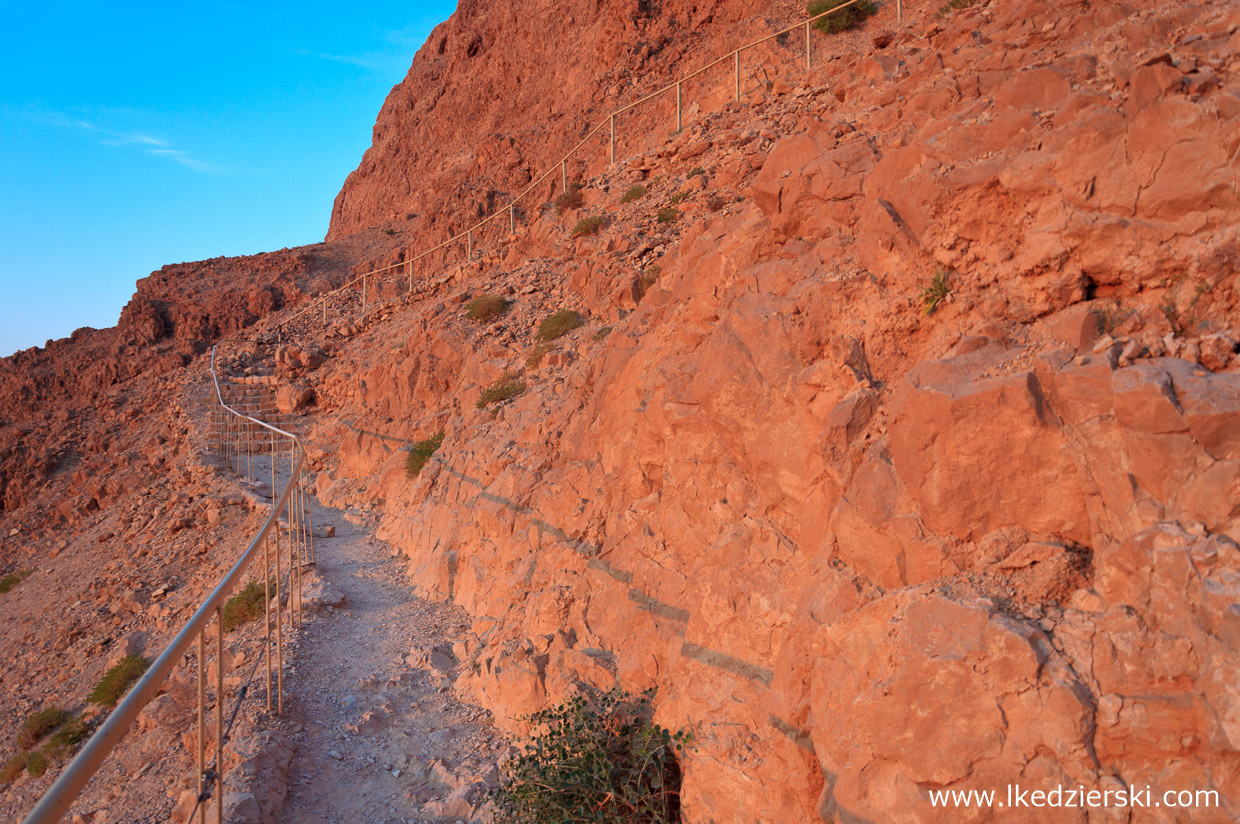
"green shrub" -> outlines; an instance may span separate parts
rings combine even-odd
[[[942,20],[954,11],[970,7],[976,4],[979,0],[949,0],[941,6],[934,15],[936,19]]]
[[[22,750],[30,750],[46,736],[66,722],[70,716],[63,710],[57,707],[48,707],[35,713],[27,718],[18,734],[17,743]]]
[[[543,358],[555,348],[553,344],[549,343],[540,343],[533,348],[528,356],[526,362],[528,367],[534,369],[538,368]]]
[[[604,217],[600,216],[592,216],[581,219],[572,230],[571,237],[574,238],[596,234],[606,221]]]
[[[635,696],[618,688],[592,698],[578,697],[528,717],[540,731],[525,741],[522,753],[505,765],[499,786],[491,793],[501,820],[526,824],[563,824],[567,822],[590,822],[596,824],[672,824],[680,821],[681,770],[676,756],[692,738],[685,730],[674,733],[650,721],[652,689]]]
[[[723,208],[726,205],[727,201],[724,197],[716,193],[712,193],[706,198],[705,205],[708,211],[712,212],[716,212]]]
[[[567,189],[556,199],[555,203],[556,209],[558,214],[562,214],[568,210],[580,208],[584,203],[584,199],[581,193],[582,186],[578,183],[573,183],[568,185]]]
[[[222,611],[222,620],[224,632],[230,632],[258,618],[264,614],[264,603],[266,599],[266,590],[264,585],[258,581],[252,580],[245,585],[240,591],[226,602]]]
[[[0,785],[6,785],[11,783],[17,779],[26,768],[27,762],[29,758],[29,754],[25,752],[21,752],[8,759],[0,768]]]
[[[670,198],[670,202],[675,205],[684,202],[690,197],[691,193],[686,190],[682,190]]]
[[[406,457],[406,475],[410,478],[417,477],[430,458],[441,446],[445,437],[445,433],[441,431],[430,438],[415,442]]]
[[[38,778],[45,774],[49,766],[49,762],[45,754],[41,751],[36,751],[28,754],[26,762],[26,770],[29,775],[34,778]]]
[[[73,716],[67,720],[52,736],[48,742],[43,748],[43,752],[52,760],[58,763],[62,763],[75,754],[82,742],[86,740],[88,731],[86,723],[79,717]]]
[[[678,210],[670,207],[660,209],[656,214],[656,218],[659,223],[670,223],[676,221],[680,214]]]
[[[128,655],[108,670],[90,694],[87,701],[107,707],[114,707],[118,701],[142,675],[150,664],[146,658],[136,655]]]
[[[477,408],[481,409],[491,404],[506,401],[523,393],[527,389],[527,385],[514,374],[507,373],[491,385],[483,390],[476,404]]]
[[[621,197],[621,204],[626,204],[637,200],[643,197],[647,192],[646,186],[638,184],[632,187]]]
[[[921,295],[926,313],[931,316],[937,309],[942,301],[949,295],[950,289],[948,282],[948,273],[941,267],[936,267],[935,274],[929,286],[924,289]]]
[[[691,179],[697,176],[704,175],[705,171],[702,167],[698,166],[689,171],[685,179]]]
[[[23,570],[8,575],[0,579],[0,594],[4,594],[8,592],[33,574],[34,570]]]
[[[613,330],[613,327],[609,325],[601,328],[593,335],[593,340],[597,342],[604,341]]]
[[[392,236],[396,234],[396,229],[389,227],[384,230],[384,233],[389,236]]]
[[[857,25],[877,11],[877,5],[869,0],[861,0],[837,13],[828,14],[814,21],[813,26],[820,31],[828,34],[842,31]],[[810,17],[814,17],[844,4],[847,0],[814,0],[807,5],[807,12]]]
[[[583,325],[583,320],[579,313],[573,310],[560,310],[544,319],[539,326],[537,337],[540,341],[547,342],[554,340]]]
[[[480,323],[487,323],[500,317],[506,313],[511,305],[511,301],[498,295],[486,294],[477,297],[470,302],[467,307],[467,318]]]

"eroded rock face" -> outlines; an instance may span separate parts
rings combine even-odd
[[[531,221],[528,241],[428,287],[389,332],[357,325],[323,372],[322,399],[350,422],[322,425],[343,447],[318,482],[339,500],[382,505],[382,535],[402,546],[421,590],[465,605],[477,620],[457,685],[518,731],[521,715],[588,685],[658,686],[660,721],[697,727],[697,750],[684,761],[688,821],[960,821],[959,812],[931,808],[929,789],[1078,786],[1217,789],[1224,805],[1202,819],[1223,822],[1238,813],[1227,682],[1240,654],[1232,642],[1237,475],[1235,203],[1236,81],[1222,72],[1239,22],[1231,10],[1091,8],[1069,1],[966,10],[911,37],[848,51],[830,65],[820,89],[792,91],[767,119],[723,106],[665,146],[601,179],[581,214],[605,210],[616,222],[566,253],[554,241],[579,215]],[[690,206],[684,227],[660,238],[614,204],[624,181],[670,176],[681,191],[699,191],[679,174],[700,163],[706,190],[744,196],[718,214]],[[494,413],[473,409],[480,389],[522,363],[540,315],[568,305],[587,312],[591,326],[559,343],[554,359],[524,373],[529,390]],[[482,329],[460,318],[470,295],[496,290],[515,299],[511,318]],[[445,445],[413,482],[402,475],[400,445],[444,429]],[[928,315],[923,294],[937,266],[945,269],[949,291]],[[662,267],[654,284],[632,278],[652,258]],[[1034,820],[1083,821],[1079,810]]]

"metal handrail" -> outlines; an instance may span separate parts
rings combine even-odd
[[[200,782],[202,770],[202,746],[206,626],[212,617],[219,619],[224,602],[261,551],[269,549],[268,538],[274,526],[277,531],[277,564],[279,557],[277,521],[286,508],[292,517],[295,500],[300,493],[300,479],[306,452],[297,436],[234,409],[224,402],[215,366],[217,344],[211,352],[211,372],[219,406],[232,415],[287,439],[294,448],[291,457],[291,476],[282,493],[272,490],[273,509],[245,551],[178,633],[66,767],[24,820],[23,824],[54,824],[59,821],[125,734],[143,708],[154,696],[198,636],[200,643],[199,682]],[[216,656],[220,685],[223,679],[223,656]],[[223,698],[217,696],[217,711],[222,719]],[[222,788],[222,771],[217,766],[217,786]],[[222,810],[222,791],[217,793],[217,809]],[[222,628],[218,633],[222,652]],[[223,744],[217,737],[217,753]],[[295,520],[290,516],[290,532]],[[277,600],[279,591],[277,574]]]
[[[803,28],[806,34],[806,68],[811,67],[810,30],[813,23],[829,15],[843,10],[865,0],[849,0],[838,6],[744,45],[653,92],[608,114],[556,163],[534,180],[505,206],[498,208],[480,221],[435,246],[407,258],[402,262],[366,272],[312,301],[310,305],[281,322],[281,326],[288,324],[320,306],[326,314],[326,303],[329,298],[362,283],[364,288],[369,277],[407,266],[411,289],[414,262],[465,238],[472,248],[472,234],[505,212],[509,214],[514,227],[516,204],[559,169],[566,178],[565,168],[568,161],[600,131],[606,126],[611,125],[611,162],[615,163],[615,118],[674,89],[677,93],[677,132],[681,126],[681,91],[684,83],[730,59],[734,61],[736,77],[736,99],[740,100],[740,53]],[[897,0],[897,15],[902,25],[903,0]]]

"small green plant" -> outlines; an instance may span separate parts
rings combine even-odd
[[[0,579],[0,594],[6,594],[27,578],[33,574],[34,570],[23,570],[8,575]]]
[[[924,306],[927,315],[933,315],[941,302],[950,294],[950,288],[948,282],[949,273],[941,267],[937,267],[934,276],[930,284],[922,291],[921,296]]]
[[[67,721],[70,716],[63,710],[55,706],[45,708],[29,716],[23,724],[17,738],[17,745],[24,750],[28,750],[32,748],[48,735]]]
[[[567,309],[558,311],[549,316],[542,321],[537,332],[538,341],[548,342],[559,338],[571,331],[583,325],[583,319],[577,311]]]
[[[637,200],[643,197],[647,192],[647,186],[638,184],[632,187],[621,197],[621,204],[626,204]]]
[[[554,345],[550,343],[540,343],[533,348],[527,357],[526,363],[529,368],[533,369],[537,369],[546,355],[555,349]]]
[[[698,166],[689,171],[685,179],[691,179],[697,176],[705,175],[705,171],[702,167]]]
[[[673,205],[682,203],[690,197],[691,193],[686,190],[682,190],[671,197],[670,201]]]
[[[1185,274],[1181,273],[1172,278],[1168,286],[1168,291],[1160,305],[1160,309],[1176,334],[1185,335],[1192,333],[1200,323],[1200,319],[1194,311],[1200,299],[1208,290],[1207,283],[1201,282],[1195,287],[1193,296],[1185,307],[1181,310],[1177,298],[1177,293],[1185,278]]]
[[[41,751],[35,751],[28,754],[26,762],[26,770],[29,775],[34,778],[39,778],[45,774],[49,766],[49,761],[46,755]]]
[[[979,0],[949,0],[941,6],[934,15],[935,19],[942,20],[954,11],[970,7],[976,4]]]
[[[467,306],[467,318],[479,323],[487,323],[504,315],[511,306],[511,301],[498,295],[484,294],[473,299]]]
[[[692,741],[690,732],[672,732],[651,721],[653,689],[636,695],[615,688],[598,696],[579,696],[528,717],[539,731],[523,743],[523,752],[506,764],[498,787],[491,793],[501,820],[526,824],[562,824],[569,822],[600,824],[673,824],[680,821],[681,771],[677,756]]]
[[[613,326],[608,325],[597,330],[593,336],[593,340],[596,342],[600,342],[606,339],[613,329]]]
[[[390,236],[394,236],[396,233],[396,229],[389,227],[384,230],[385,235]]]
[[[860,0],[837,13],[827,14],[814,21],[813,27],[826,34],[834,33],[854,27],[877,11],[877,5],[870,0]],[[807,5],[807,14],[811,17],[815,17],[845,4],[849,0],[814,0]]]
[[[723,208],[727,202],[723,196],[716,193],[712,193],[706,198],[705,205],[706,209],[711,212],[716,212]]]
[[[18,778],[26,768],[29,754],[25,752],[21,752],[7,759],[0,768],[0,785],[5,785],[10,784]]]
[[[90,694],[87,700],[105,707],[114,707],[117,702],[142,675],[150,664],[146,658],[136,655],[128,655],[108,670]]]
[[[483,390],[476,404],[477,408],[482,409],[492,404],[501,403],[519,395],[526,391],[527,385],[512,373],[507,373]]]
[[[1121,313],[1121,308],[1117,302],[1104,305],[1095,305],[1091,310],[1097,320],[1100,330],[1105,334],[1112,334],[1115,330],[1118,324]]]
[[[583,205],[584,199],[581,192],[582,188],[580,184],[575,182],[568,185],[567,189],[556,199],[555,206],[558,214],[562,214],[567,211],[579,208]]]
[[[656,218],[658,222],[664,224],[671,223],[677,220],[680,214],[679,211],[671,207],[666,207],[659,210],[656,214]]]
[[[230,632],[263,615],[266,592],[264,585],[257,581],[251,580],[235,595],[226,602],[222,611],[223,628],[225,632]]]
[[[62,763],[75,754],[82,742],[86,740],[88,731],[86,723],[79,716],[73,716],[66,720],[64,724],[55,732],[43,748],[43,752],[53,761],[57,763]]]
[[[413,444],[406,458],[406,475],[410,478],[417,477],[430,458],[441,446],[445,437],[445,433],[440,431],[430,438],[419,441]]]
[[[592,216],[581,219],[572,230],[571,237],[574,238],[596,234],[606,222],[605,218],[601,216]]]

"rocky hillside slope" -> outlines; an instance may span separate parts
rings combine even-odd
[[[724,77],[690,90],[684,131],[668,137],[665,108],[636,121],[615,168],[584,160],[573,168],[584,203],[561,214],[537,197],[523,207],[517,234],[482,237],[475,259],[372,285],[365,314],[355,293],[337,296],[326,328],[316,312],[290,322],[306,295],[446,234],[525,181],[603,111],[801,11],[791,6],[757,14],[730,1],[658,3],[607,3],[580,21],[548,4],[522,16],[470,3],[437,31],[380,113],[373,146],[336,201],[329,243],[253,261],[213,261],[151,276],[114,330],[88,331],[0,366],[6,568],[85,569],[100,542],[116,555],[105,588],[76,597],[96,610],[149,561],[136,552],[122,568],[120,536],[140,538],[139,477],[113,493],[101,479],[116,467],[159,473],[161,436],[179,462],[200,436],[210,397],[189,387],[203,377],[205,342],[238,333],[295,340],[271,364],[304,420],[320,500],[371,513],[423,594],[457,603],[474,616],[471,639],[456,646],[458,692],[490,709],[501,728],[585,685],[657,686],[658,721],[695,730],[696,749],[684,758],[686,822],[1087,821],[1081,810],[1041,810],[1027,819],[931,806],[930,790],[1070,786],[1217,791],[1220,805],[1191,820],[1228,822],[1240,815],[1240,440],[1240,281],[1237,276],[1240,16],[1230,5],[1038,0],[910,10],[901,28],[889,3],[860,31],[815,43],[815,68],[806,76],[794,37],[767,50],[765,70],[750,66],[739,105]],[[163,506],[189,518],[177,557],[220,538],[196,533],[223,491],[185,463],[186,493]],[[60,658],[30,656],[4,707],[6,742],[24,713],[54,692]],[[106,638],[90,629],[74,679],[89,680],[120,632],[177,615],[137,598]],[[567,55],[562,98],[528,82],[551,48]],[[403,472],[408,444],[444,431],[444,444],[416,479]],[[179,407],[165,419],[119,408],[95,423],[92,408],[124,392],[137,409],[160,410],[175,386]],[[77,606],[47,618],[46,648],[86,632]],[[536,338],[541,320],[563,309],[580,312],[585,325],[548,344]],[[467,302],[485,293],[512,301],[506,315],[483,325],[466,318]],[[2,609],[35,610],[38,573]],[[506,380],[515,396],[480,408],[482,390]],[[573,231],[587,217],[603,218],[596,234]],[[1177,821],[1172,810],[1130,820]]]

